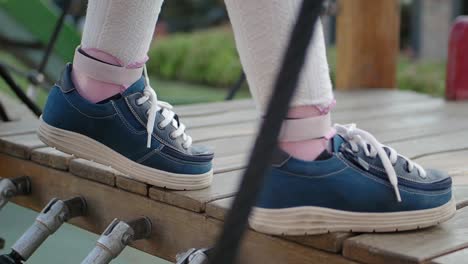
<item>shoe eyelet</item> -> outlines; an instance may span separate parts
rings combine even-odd
[[[172,133],[169,134],[170,139],[175,140],[176,138],[177,137],[173,137]]]
[[[409,167],[407,163],[406,163],[402,166],[404,166],[404,170],[408,173],[409,173],[413,172],[409,170]]]
[[[157,126],[160,130],[165,130],[166,128],[167,127],[163,127],[159,124],[161,123],[158,123]]]

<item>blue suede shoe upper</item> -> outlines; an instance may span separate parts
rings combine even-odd
[[[394,167],[397,173],[402,201],[398,203],[393,189],[378,158],[367,157],[362,151],[356,153],[348,150],[348,142],[338,135],[333,138],[333,152],[330,158],[309,162],[296,159],[279,150],[275,154],[274,162],[267,175],[264,186],[257,203],[258,207],[274,209],[304,206],[315,206],[333,209],[357,212],[394,212],[427,209],[440,206],[450,201],[452,197],[451,188],[451,179],[446,174],[433,170],[426,170],[427,174],[426,178],[421,177],[416,170],[409,172],[405,160],[399,158]]]
[[[78,94],[71,80],[71,63],[64,70],[61,80],[51,89],[42,117],[47,124],[62,129],[82,134],[103,144],[135,162],[157,169],[173,173],[188,174],[201,174],[210,171],[212,167],[213,152],[202,146],[192,146],[188,148],[183,148],[183,141],[181,137],[173,138],[169,135],[176,129],[171,125],[161,128],[155,125],[152,135],[151,148],[146,148],[147,136],[146,127],[147,117],[146,113],[151,105],[148,101],[139,106],[135,101],[142,96],[145,85],[143,77],[135,83],[124,92],[121,97],[102,103],[94,104],[89,102]],[[158,112],[156,116],[156,125],[165,118]]]

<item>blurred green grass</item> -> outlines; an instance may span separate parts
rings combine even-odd
[[[223,88],[232,83],[237,79],[242,70],[235,46],[234,36],[229,26],[222,26],[194,32],[173,34],[160,39],[154,43],[149,52],[151,59],[148,64],[148,69],[151,74],[167,80],[178,80],[207,85],[215,87]],[[443,96],[445,84],[445,62],[432,62],[413,60],[403,54],[399,56],[397,75],[397,83],[399,88],[403,90],[410,90],[430,94],[436,96]],[[328,47],[328,56],[332,80],[335,80],[337,52],[335,47]]]

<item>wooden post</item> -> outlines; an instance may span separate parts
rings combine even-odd
[[[347,90],[363,88],[392,88],[396,87],[396,69],[399,50],[399,37],[400,15],[399,0],[340,0],[339,3],[337,19],[337,58],[336,87],[340,90]]]

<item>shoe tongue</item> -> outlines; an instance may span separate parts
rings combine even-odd
[[[332,143],[332,149],[334,153],[337,152],[339,152],[340,146],[346,141],[339,135],[337,134],[331,139]]]
[[[125,90],[122,94],[124,96],[125,96],[138,92],[143,92],[143,91],[145,87],[145,81],[143,77],[142,77],[134,83]]]

